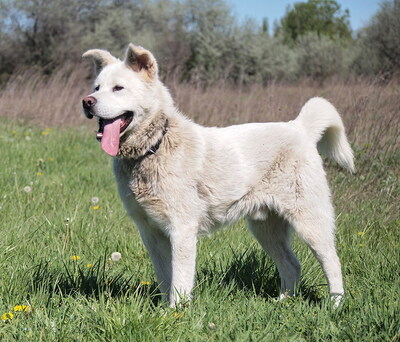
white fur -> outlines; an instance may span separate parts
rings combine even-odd
[[[293,229],[311,249],[321,264],[328,281],[330,294],[339,301],[344,293],[340,262],[335,249],[335,218],[330,196],[330,192],[317,146],[328,156],[350,171],[354,170],[352,151],[347,141],[339,114],[329,102],[321,98],[313,98],[304,105],[297,119],[286,123],[252,123],[221,128],[209,128],[198,125],[185,118],[174,106],[168,91],[158,79],[155,59],[149,51],[130,45],[125,62],[111,61],[99,74],[95,83],[101,88],[92,95],[98,100],[95,115],[106,118],[115,117],[128,110],[135,112],[134,120],[121,139],[125,139],[119,155],[114,160],[114,169],[120,195],[128,213],[134,220],[152,260],[161,291],[166,294],[171,307],[176,305],[182,297],[190,298],[195,279],[196,242],[199,234],[211,232],[215,228],[246,218],[249,228],[264,249],[276,263],[281,279],[281,297],[294,294],[300,275],[300,264],[290,246],[290,234]],[[142,156],[131,152],[153,145],[155,141],[162,141],[155,155]],[[163,137],[161,128],[168,118],[168,132]],[[111,91],[116,84],[125,88],[117,93]],[[105,55],[97,64],[107,59]],[[135,54],[140,54],[136,61]]]

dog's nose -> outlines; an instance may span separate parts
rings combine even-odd
[[[92,96],[88,96],[84,98],[82,102],[83,103],[83,107],[86,109],[90,109],[96,104],[97,100]]]

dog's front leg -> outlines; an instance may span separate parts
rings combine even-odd
[[[169,290],[171,286],[172,271],[171,262],[171,244],[169,239],[164,232],[156,228],[149,226],[138,225],[142,239],[150,255],[157,278],[159,289],[164,298],[168,297]]]
[[[193,288],[195,279],[196,254],[197,232],[195,229],[190,229],[186,227],[181,230],[176,227],[170,236],[172,257],[172,280],[168,299],[171,307],[175,306],[180,302],[191,299],[191,292]]]

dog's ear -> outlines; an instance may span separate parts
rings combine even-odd
[[[95,71],[96,75],[98,75],[104,67],[112,63],[114,63],[118,62],[118,59],[112,56],[108,51],[99,49],[92,49],[87,51],[81,56],[84,58],[92,58],[93,61],[95,66]]]
[[[149,80],[153,80],[157,78],[158,70],[157,62],[151,52],[139,46],[136,46],[132,44],[129,44],[125,56],[125,64],[136,72],[144,73],[144,74]]]

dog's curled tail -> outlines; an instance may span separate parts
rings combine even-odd
[[[315,144],[317,144],[318,151],[323,155],[334,160],[340,165],[353,173],[355,172],[353,157],[353,152],[346,137],[343,123],[339,114],[333,105],[328,101],[319,97],[314,97],[305,103],[295,121],[299,122],[306,130],[308,134]]]

